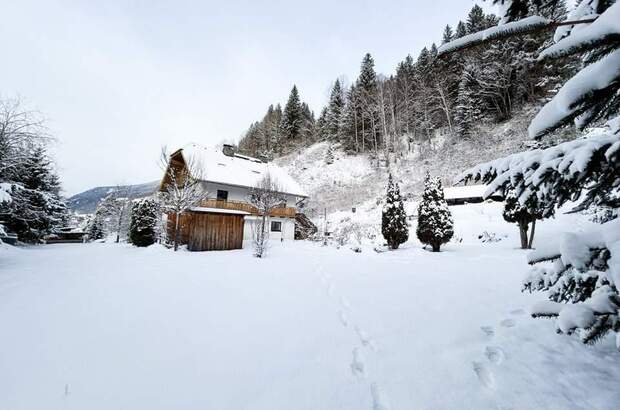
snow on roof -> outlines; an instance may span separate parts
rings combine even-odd
[[[488,187],[487,185],[469,185],[467,186],[460,186],[445,188],[444,191],[444,199],[454,199],[477,198],[484,198]]]
[[[303,197],[308,196],[302,187],[282,168],[272,163],[267,163],[257,159],[237,154],[230,156],[224,155],[222,151],[211,147],[206,147],[192,143],[182,148],[181,152],[186,161],[192,160],[197,161],[204,171],[204,181],[254,188],[265,175],[269,174],[280,188],[281,192],[292,195]]]
[[[189,209],[191,210],[190,211],[198,212],[211,213],[230,214],[245,215],[250,215],[250,213],[245,211],[236,210],[230,209],[215,208],[205,207],[193,207]]]

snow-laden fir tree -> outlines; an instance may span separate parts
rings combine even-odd
[[[326,151],[325,158],[325,163],[329,165],[329,164],[333,164],[334,160],[334,156],[333,149],[331,145],[329,145]]]
[[[97,208],[90,221],[87,227],[86,232],[88,235],[88,239],[92,241],[101,239],[105,238],[106,234],[105,224],[106,224],[104,212],[101,208]]]
[[[129,241],[134,245],[140,247],[150,246],[157,241],[159,223],[162,214],[159,202],[153,198],[144,198],[134,202],[131,208],[129,232]]]
[[[455,110],[455,122],[456,124],[455,131],[458,137],[465,138],[470,137],[473,127],[480,119],[482,115],[481,110],[481,101],[479,91],[480,87],[476,77],[479,72],[476,66],[471,64],[467,64],[461,73],[461,77],[458,88],[458,95]]]
[[[382,234],[388,244],[389,249],[397,249],[400,245],[408,240],[409,234],[409,228],[403,202],[398,183],[394,181],[391,174],[389,173],[386,200],[382,212]]]
[[[26,242],[36,242],[63,225],[69,217],[65,201],[60,195],[60,184],[57,176],[52,168],[52,164],[43,146],[39,145],[30,150],[18,167],[17,177],[11,191],[12,202],[0,205],[0,214],[7,228],[18,235],[19,239]]]
[[[438,177],[432,178],[428,172],[425,178],[423,195],[418,208],[418,222],[416,232],[418,239],[423,243],[432,247],[433,252],[438,252],[441,245],[446,243],[453,237],[453,221],[451,213],[444,198],[444,194],[441,182]]]
[[[294,85],[284,109],[282,116],[281,128],[285,137],[289,139],[295,139],[299,137],[303,126],[303,118],[302,107],[297,87]]]
[[[325,134],[322,136],[329,139],[336,139],[338,136],[340,121],[344,108],[345,103],[344,100],[344,93],[339,79],[336,79],[330,95],[330,99],[327,108],[325,122]]]
[[[537,201],[533,198],[526,204],[522,205],[519,201],[514,191],[515,190],[510,190],[506,196],[505,200],[505,204],[503,212],[503,217],[505,221],[517,224],[519,229],[521,246],[522,249],[531,249],[532,247],[534,237],[536,220],[542,219],[542,214],[536,205]]]

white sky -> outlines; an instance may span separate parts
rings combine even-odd
[[[11,97],[20,96],[28,106],[44,113],[57,140],[54,151],[66,193],[70,195],[95,186],[152,181],[160,177],[157,159],[162,145],[175,149],[191,141],[207,145],[238,138],[252,121],[260,119],[270,103],[285,102],[293,83],[297,84],[302,98],[317,112],[325,104],[331,83],[336,77],[356,78],[362,56],[368,51],[374,56],[377,72],[393,74],[397,63],[410,53],[416,58],[422,47],[440,41],[445,23],[456,24],[474,4],[473,0],[395,1],[172,1],[116,1],[0,0],[2,19],[0,26],[0,96]]]

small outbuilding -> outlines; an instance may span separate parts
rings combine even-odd
[[[445,188],[444,191],[444,197],[448,205],[462,205],[470,203],[480,203],[485,201],[484,195],[488,187],[487,185],[470,185],[468,186],[460,186]],[[504,200],[503,196],[497,193],[496,192],[485,200],[499,201],[500,202]]]

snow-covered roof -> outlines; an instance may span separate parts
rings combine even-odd
[[[469,185],[467,186],[460,186],[445,188],[444,191],[444,199],[459,199],[484,197],[484,195],[488,187],[487,185]]]
[[[245,211],[236,210],[230,209],[215,208],[205,207],[193,207],[189,209],[191,210],[190,211],[198,212],[211,213],[230,214],[243,215],[250,215],[250,213]]]
[[[233,156],[224,155],[223,151],[210,147],[206,147],[192,143],[182,148],[181,153],[186,161],[194,160],[202,167],[205,181],[216,183],[254,188],[265,175],[269,174],[279,187],[282,193],[303,197],[308,196],[304,189],[283,169],[275,164],[264,162],[258,159],[237,154]]]

